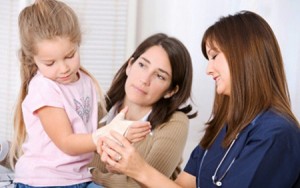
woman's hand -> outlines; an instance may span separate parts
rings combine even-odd
[[[101,160],[105,163],[109,165],[109,170],[120,173],[124,174],[138,181],[143,187],[154,188],[164,185],[164,187],[175,188],[180,188],[180,186],[175,183],[167,177],[162,174],[146,162],[135,149],[125,137],[115,131],[111,131],[111,135],[115,139],[113,140],[107,137],[101,138],[99,144],[99,149],[101,156]],[[151,179],[148,178],[151,177]],[[155,179],[155,181],[152,180]]]
[[[117,114],[111,122],[95,131],[92,135],[93,140],[96,145],[98,141],[101,137],[106,136],[114,138],[110,136],[110,131],[113,130],[123,135],[131,142],[137,142],[143,140],[146,136],[147,134],[151,132],[151,129],[150,122],[142,121],[133,121],[127,120],[125,119],[125,115],[128,111],[128,107],[125,107]]]
[[[102,172],[97,169],[94,169],[92,172],[92,181],[97,184],[102,185],[103,184],[102,179]]]
[[[141,169],[147,164],[127,139],[120,134],[114,131],[110,131],[112,136],[118,143],[117,143],[113,140],[107,137],[103,138],[101,138],[98,147],[99,154],[101,155],[101,160],[105,163],[106,163],[110,166],[110,170],[125,174],[133,178],[137,178],[138,175]]]
[[[113,167],[110,165],[106,164],[106,170],[111,173],[117,174],[121,174],[119,172],[115,171]]]
[[[144,139],[151,131],[151,127],[149,122],[146,122],[138,121],[136,122],[135,122],[131,125],[128,128],[125,134],[125,136],[131,143],[138,142]]]

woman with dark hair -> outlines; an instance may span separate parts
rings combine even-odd
[[[282,57],[278,43],[272,29],[262,17],[250,11],[243,11],[236,14],[223,17],[207,29],[202,40],[202,52],[208,61],[206,73],[215,80],[216,88],[215,98],[211,116],[208,122],[204,136],[191,154],[190,158],[184,170],[178,177],[174,183],[153,168],[143,160],[139,153],[130,145],[126,139],[116,132],[111,133],[122,145],[117,145],[106,137],[101,141],[106,144],[99,146],[98,150],[102,155],[102,160],[114,167],[113,169],[132,177],[146,187],[188,187],[192,188],[199,187],[248,188],[300,188],[300,134],[299,123],[291,109],[289,95]],[[122,155],[122,161],[111,160],[114,155]]]
[[[123,107],[128,106],[128,111],[126,114],[126,120],[146,120],[150,122],[152,127],[152,133],[143,140],[132,145],[145,159],[152,166],[166,176],[174,180],[180,171],[180,166],[182,159],[182,155],[185,145],[188,133],[189,118],[195,117],[197,113],[190,113],[193,107],[187,103],[191,96],[192,78],[192,62],[188,50],[178,39],[159,33],[148,38],[141,43],[132,55],[118,71],[107,94],[107,110],[109,111],[106,122],[109,122]],[[110,188],[128,187],[132,188],[141,186],[136,181],[122,174],[117,174],[110,171],[110,166],[106,167],[106,163],[102,163],[99,156],[95,156],[94,160],[91,165],[97,168],[92,170],[94,182]],[[115,155],[114,160],[118,161],[122,160],[122,155]]]

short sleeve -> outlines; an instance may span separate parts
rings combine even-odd
[[[45,106],[49,106],[63,108],[63,103],[61,100],[61,93],[59,88],[56,84],[56,83],[48,79],[43,77],[40,75],[36,75],[31,81],[29,85],[29,88],[28,93],[26,97],[23,102],[23,107],[24,107],[32,113],[38,109]]]
[[[195,147],[195,148],[192,152],[188,161],[184,169],[184,171],[196,177],[197,177],[197,173],[198,174],[201,161],[204,154],[204,151],[199,145]]]

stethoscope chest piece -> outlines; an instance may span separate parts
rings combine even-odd
[[[215,182],[216,178],[215,174],[214,176],[213,174],[212,179],[213,181],[216,186],[221,187],[222,186],[222,182],[219,180]]]

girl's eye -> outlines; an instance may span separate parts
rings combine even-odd
[[[48,66],[52,66],[55,62],[54,61],[52,62],[47,63],[44,65]]]
[[[74,57],[75,53],[73,53],[73,54],[66,57],[66,59],[70,59]]]

